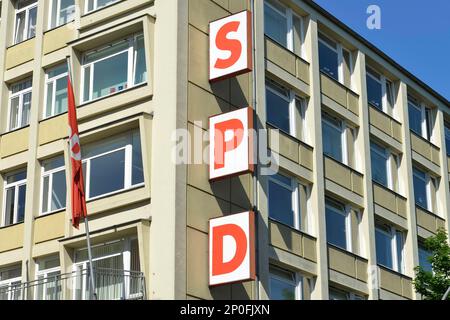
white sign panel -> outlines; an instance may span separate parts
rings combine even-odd
[[[210,42],[209,77],[211,82],[220,80],[248,72],[252,71],[252,33],[251,22],[252,16],[250,11],[244,11],[219,20],[211,22],[209,26]]]
[[[212,286],[229,283],[251,280],[255,280],[255,246],[254,242],[255,218],[253,211],[240,213],[209,220],[209,284]]]
[[[210,180],[214,180],[220,178],[249,172],[253,172],[253,142],[250,130],[253,129],[253,109],[250,107],[245,108],[211,117],[209,119],[210,148],[209,153],[209,174]]]

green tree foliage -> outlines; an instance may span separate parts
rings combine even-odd
[[[425,248],[431,252],[431,254],[428,258],[434,272],[426,271],[420,266],[415,267],[416,276],[413,282],[416,292],[422,295],[423,299],[428,300],[441,300],[450,285],[450,247],[447,241],[447,234],[444,229],[440,229],[435,236],[430,237],[424,241]],[[446,299],[450,301],[450,294]]]

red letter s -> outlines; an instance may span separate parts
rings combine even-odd
[[[227,36],[230,32],[235,32],[238,30],[240,23],[239,21],[233,21],[228,23],[221,27],[217,34],[216,39],[216,47],[221,50],[225,51],[229,51],[232,53],[228,59],[217,59],[215,64],[215,68],[221,69],[225,69],[230,67],[234,65],[239,59],[241,55],[242,51],[242,46],[239,40],[228,39]]]

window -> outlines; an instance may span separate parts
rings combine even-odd
[[[300,210],[298,185],[295,180],[280,174],[276,174],[268,177],[268,197],[269,217],[279,222],[283,223],[299,230],[300,228],[300,216],[299,212]]]
[[[341,44],[336,42],[323,34],[319,32],[319,63],[320,71],[326,74],[337,81],[347,86],[351,87],[351,80],[350,78],[353,71],[352,61],[352,57],[351,52],[343,48]]]
[[[447,156],[450,157],[450,123],[446,122],[445,123],[445,141],[447,153]]]
[[[41,205],[41,214],[47,214],[62,209],[66,207],[66,181],[63,155],[58,157],[42,162],[42,182],[41,188],[42,192]]]
[[[432,121],[432,114],[431,109],[427,108],[423,103],[420,103],[414,98],[410,96],[408,98],[408,106],[409,122],[410,130],[417,134],[425,139],[430,140],[432,133],[431,127]]]
[[[124,190],[143,185],[144,181],[140,136],[138,130],[134,130],[128,133],[116,136],[111,139],[102,142],[89,145],[83,148],[83,173],[85,177],[87,199],[93,199],[101,196],[108,195]]]
[[[393,85],[390,81],[385,78],[385,76],[379,74],[375,71],[369,67],[367,67],[366,70],[367,71],[366,76],[367,87],[368,103],[378,109],[386,113],[394,106]]]
[[[86,13],[105,7],[118,1],[120,0],[86,0],[85,5],[85,11]]]
[[[429,260],[427,259],[432,256],[432,252],[431,252],[427,249],[423,243],[424,242],[419,242],[418,244],[419,264],[423,269],[427,271],[432,272],[432,266]]]
[[[269,269],[270,275],[270,300],[300,300],[303,298],[302,285],[302,279],[299,275],[294,272],[283,269],[276,266],[271,265]]]
[[[326,208],[326,222],[327,238],[327,242],[343,249],[352,252],[351,243],[351,218],[349,210],[347,210],[345,206],[333,200],[327,198],[325,202]]]
[[[322,116],[322,123],[323,145],[323,150],[324,154],[342,163],[347,164],[347,151],[346,143],[345,126],[344,122],[336,118],[332,117],[327,114],[323,113]]]
[[[59,26],[63,25],[75,19],[75,7],[74,0],[50,0],[50,6],[49,13],[50,11],[49,20],[49,29],[55,28]]]
[[[265,34],[273,40],[277,42],[284,47],[300,56],[304,56],[304,37],[303,39],[304,31],[303,22],[302,18],[295,14],[292,9],[286,7],[277,0],[266,0],[264,3],[264,20]]]
[[[86,102],[121,91],[139,84],[145,82],[147,77],[146,70],[144,38],[142,33],[127,38],[96,50],[86,53],[83,58],[82,73],[82,101]]]
[[[24,218],[25,210],[26,182],[26,172],[27,171],[23,170],[7,176],[4,183],[4,201],[3,199],[4,207],[4,217],[3,226],[6,226],[18,223],[23,222]]]
[[[331,287],[329,289],[329,300],[366,300],[366,298],[360,295],[353,293],[354,292],[349,292]]]
[[[16,44],[31,38],[35,36],[36,29],[37,7],[37,0],[16,0],[15,17],[15,23],[14,44]]]
[[[66,64],[63,64],[51,69],[46,72],[46,101],[45,106],[44,118],[46,118],[57,115],[63,113],[67,111],[68,102],[67,93],[67,81],[68,73]]]
[[[61,276],[59,260],[59,256],[53,256],[43,259],[37,260],[37,270],[36,272],[37,288],[35,291],[35,300],[61,300],[62,281]]]
[[[372,179],[378,183],[392,190],[393,189],[393,185],[391,169],[391,155],[389,151],[385,148],[376,143],[371,142],[371,157],[372,175]]]
[[[267,122],[286,133],[301,139],[303,136],[303,126],[304,112],[305,108],[303,99],[295,95],[293,91],[285,88],[266,78],[266,102]],[[297,124],[295,118],[301,118],[301,123]],[[301,132],[296,133],[297,125]],[[300,117],[295,117],[297,113]]]
[[[31,78],[24,81],[11,85],[10,93],[10,97],[9,118],[8,130],[12,130],[23,127],[29,124],[30,113],[32,94],[32,82]]]
[[[416,168],[413,168],[413,177],[414,191],[415,201],[416,205],[420,206],[420,207],[430,211],[432,210],[431,195],[431,184],[430,186],[431,181],[430,176],[426,173]]]
[[[21,272],[21,265],[14,267],[0,270],[0,300],[21,300],[21,279],[22,281]]]
[[[139,283],[142,279],[135,275],[140,271],[139,247],[137,238],[131,237],[98,245],[92,246],[92,258],[95,276],[97,298],[100,300],[114,300],[136,298],[142,297],[141,291],[143,283]],[[79,275],[74,280],[74,294],[73,298],[76,300],[84,300],[89,298],[89,285],[87,275],[89,264],[87,248],[76,250],[75,255],[74,271]]]
[[[376,247],[377,263],[388,268],[401,273],[403,272],[403,257],[404,237],[403,232],[400,231],[391,226],[383,224],[376,224]]]

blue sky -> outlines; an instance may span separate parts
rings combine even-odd
[[[450,100],[450,0],[444,0],[314,0],[314,1],[384,52],[409,71],[447,99]],[[381,30],[369,30],[365,24],[369,16],[366,12],[369,5],[378,5],[381,10]]]

